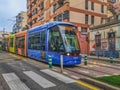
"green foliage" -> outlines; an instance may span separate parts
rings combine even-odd
[[[0,50],[2,50],[2,47],[0,45]]]
[[[98,80],[109,84],[120,88],[120,75],[116,76],[107,76],[98,78],[94,78]]]

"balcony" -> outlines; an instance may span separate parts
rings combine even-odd
[[[106,23],[113,22],[117,22],[118,20],[118,16],[117,15],[112,17],[106,18],[105,22],[106,20]]]
[[[108,10],[112,12],[113,16],[114,15],[116,14],[115,10],[113,6],[108,6]]]
[[[104,19],[105,22],[102,24],[95,26],[90,27],[91,30],[104,27],[116,24],[120,23],[120,20],[118,20],[118,15],[117,15],[107,18]]]

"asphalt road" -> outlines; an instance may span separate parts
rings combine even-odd
[[[36,64],[31,62],[27,60],[26,61],[20,60],[12,56],[8,53],[4,52],[0,52],[0,90],[90,90],[88,88],[76,83],[76,80],[70,78],[61,74],[51,70],[46,67],[43,66],[45,65],[36,65]]]

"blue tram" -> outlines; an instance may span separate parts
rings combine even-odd
[[[79,44],[76,33],[76,28],[73,24],[65,22],[50,22],[43,25],[38,26],[29,30],[28,32],[27,49],[28,57],[38,60],[46,62],[48,62],[48,56],[49,54],[52,58],[52,63],[58,65],[60,65],[60,56],[63,55],[63,65],[73,65],[80,64],[81,62],[80,49]]]

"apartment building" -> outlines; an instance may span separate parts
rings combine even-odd
[[[104,20],[102,19],[107,17],[107,6],[111,4],[111,1],[108,5],[108,0],[27,0],[27,13],[28,19],[27,21],[30,27],[31,28],[45,23],[51,21],[61,21],[70,22],[77,26],[78,27],[78,31],[80,31],[80,35],[81,39],[80,38],[81,46],[81,52],[84,53],[88,53],[89,49],[90,48],[85,48],[89,46],[88,44],[90,43],[86,42],[86,38],[89,37],[89,27],[91,26],[98,25]]]
[[[120,57],[120,0],[116,0],[118,1],[112,5],[114,6],[108,7],[108,11],[111,12],[111,14],[109,13],[108,17],[109,16],[110,17],[105,18],[103,23],[95,26],[90,27],[90,53],[93,55],[98,55],[108,57]]]
[[[19,13],[18,14],[16,17],[16,21],[14,25],[13,26],[13,33],[16,33],[27,29],[24,28],[26,28],[27,22],[27,15],[25,11],[22,11]]]
[[[94,55],[98,55],[108,57],[120,57],[120,13],[117,15],[115,15],[111,17],[107,18],[106,18],[104,23],[96,26],[90,27],[90,53]]]

